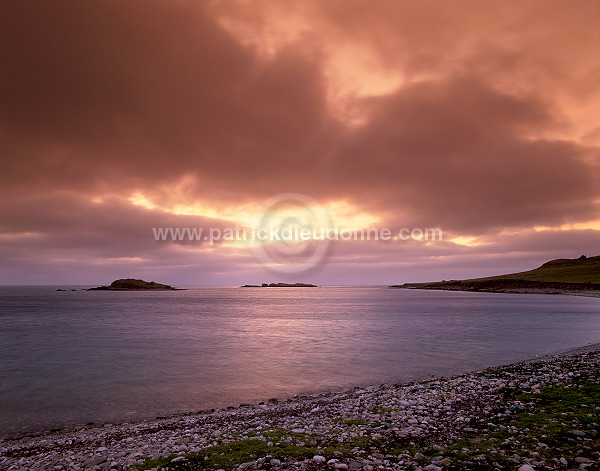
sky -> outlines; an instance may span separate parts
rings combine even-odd
[[[0,4],[0,284],[106,284],[117,278],[134,277],[182,286],[304,281],[328,285],[370,285],[475,277],[527,270],[551,259],[600,255],[600,3],[595,0],[452,1],[410,0],[53,0],[24,0]],[[156,240],[156,228],[195,228],[210,233],[286,225],[356,234],[366,230],[390,230],[391,240],[320,240],[315,236],[300,240],[220,238],[213,240]],[[444,231],[441,241],[418,236],[430,227]],[[403,228],[417,235],[406,240],[396,237]]]

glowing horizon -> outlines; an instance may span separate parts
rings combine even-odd
[[[270,1],[219,0],[205,4],[161,0],[149,3],[92,0],[77,8],[73,2],[33,0],[29,7],[13,1],[0,6],[3,22],[0,139],[3,163],[0,210],[0,284],[80,281],[96,284],[118,276],[149,277],[171,284],[243,284],[259,278],[306,281],[321,284],[381,284],[481,276],[528,269],[551,259],[597,255],[600,247],[600,73],[598,66],[600,3],[590,0],[568,5],[557,1],[529,0],[507,7],[504,1],[461,0],[451,7],[427,1],[289,1],[284,5]],[[199,241],[156,241],[152,228],[196,228],[222,230],[238,225],[250,228],[266,223],[264,201],[300,194],[302,198],[278,214],[280,226],[292,223],[316,229],[359,230],[443,229],[444,240],[336,240],[321,253],[312,244],[289,240],[280,245],[282,262],[320,253],[312,267],[301,273],[268,272],[273,241],[223,240],[213,245]]]

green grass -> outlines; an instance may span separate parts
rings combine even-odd
[[[347,425],[364,425],[367,423],[363,420],[355,419],[352,419],[348,420],[344,420],[344,423]]]
[[[372,411],[375,415],[376,414],[382,415],[389,414],[396,411],[396,409],[381,407],[383,406],[378,406],[374,408],[373,407]]]
[[[580,468],[573,458],[580,456],[595,460],[600,447],[600,371],[591,371],[573,376],[571,385],[542,388],[538,394],[529,388],[516,391],[510,404],[520,407],[509,407],[513,412],[509,417],[489,427],[491,431],[480,434],[473,434],[449,443],[441,443],[437,445],[413,443],[388,442],[385,438],[374,439],[370,436],[356,437],[343,443],[338,443],[334,431],[330,431],[328,437],[291,432],[280,428],[262,431],[262,438],[242,438],[216,446],[207,447],[198,452],[185,455],[185,460],[172,461],[179,457],[173,456],[147,461],[134,467],[139,470],[166,467],[173,471],[188,471],[227,468],[268,456],[282,460],[304,460],[318,454],[330,458],[340,454],[346,457],[354,456],[362,450],[396,455],[408,452],[412,457],[417,451],[424,455],[421,465],[428,465],[435,456],[442,456],[449,460],[444,466],[444,471],[456,471],[468,468],[472,471],[482,471],[496,468],[502,470],[515,470],[522,462],[544,460],[550,465],[557,459],[564,458],[568,460],[570,468]],[[536,363],[505,368],[497,374],[523,374],[535,368]],[[362,425],[364,421],[356,419],[341,419],[346,426]],[[586,435],[580,436],[572,431],[583,431]],[[525,449],[539,454],[531,455]]]
[[[249,439],[231,442],[227,444],[205,448],[199,452],[185,455],[186,461],[173,461],[177,456],[171,456],[154,460],[148,460],[141,464],[135,467],[140,470],[145,470],[153,468],[169,466],[170,469],[185,471],[209,468],[226,468],[249,461],[257,459],[268,454],[272,447],[269,447],[265,441],[257,439]]]
[[[545,282],[576,283],[600,283],[600,256],[586,258],[582,260],[576,259],[562,259],[550,261],[535,269],[523,272],[516,273],[484,278],[484,280],[503,279],[511,279],[532,281]]]
[[[406,283],[403,287],[427,288],[432,289],[455,289],[466,290],[475,288],[484,290],[496,287],[500,289],[529,288],[546,288],[537,284],[542,283],[558,283],[575,285],[573,289],[581,285],[593,285],[589,288],[600,289],[600,255],[583,259],[560,259],[547,262],[535,269],[522,272],[486,277],[460,280],[453,280],[423,283]],[[569,289],[569,286],[548,285],[548,288]]]
[[[422,452],[425,456],[440,455],[450,458],[455,464],[446,466],[448,470],[459,470],[467,461],[471,470],[504,469],[516,469],[516,463],[509,458],[516,455],[538,461],[544,458],[548,464],[563,457],[569,461],[571,467],[580,467],[574,461],[574,457],[581,456],[595,460],[593,453],[600,448],[600,420],[598,407],[600,407],[600,374],[591,372],[587,378],[578,378],[571,387],[550,387],[542,389],[539,394],[523,391],[518,394],[515,399],[524,403],[523,409],[517,407],[513,417],[503,424],[507,429],[497,428],[489,434],[464,438],[447,445],[443,451],[428,449]],[[574,430],[585,432],[585,436],[581,437],[574,434]],[[536,451],[537,456],[529,455],[522,450]],[[508,427],[515,427],[509,431]]]
[[[317,446],[305,445],[312,440],[313,436],[288,432],[282,429],[277,429],[273,431],[264,433],[265,440],[253,438],[233,441],[222,445],[207,447],[198,452],[185,455],[185,461],[172,461],[178,457],[174,455],[154,460],[147,460],[140,464],[134,466],[134,469],[143,470],[168,466],[171,471],[190,471],[208,469],[224,469],[267,456],[282,460],[304,460],[318,454],[328,457],[333,457],[334,453],[340,453],[345,456],[349,456],[353,447],[364,446],[370,442],[369,438],[360,437],[345,445],[328,443]],[[290,437],[296,443],[290,443]]]

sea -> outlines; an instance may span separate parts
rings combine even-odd
[[[454,374],[515,362],[600,342],[600,298],[552,295],[535,295],[390,289],[382,286],[297,288],[192,287],[184,291],[130,292],[86,291],[80,286],[0,286],[0,438],[40,431],[89,424],[115,423],[238,405],[373,384],[401,383]]]

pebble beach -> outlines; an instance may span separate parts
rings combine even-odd
[[[120,471],[133,469],[166,470],[219,469],[254,470],[265,469],[366,471],[385,470],[459,470],[511,469],[523,471],[554,469],[598,470],[600,445],[600,403],[596,386],[600,377],[600,344],[519,363],[455,376],[405,384],[386,384],[291,398],[270,398],[264,402],[132,423],[85,426],[0,441],[0,471],[71,470]]]

